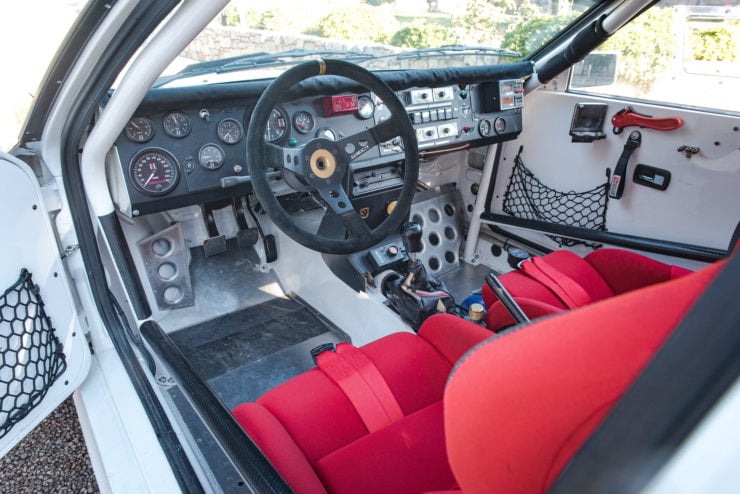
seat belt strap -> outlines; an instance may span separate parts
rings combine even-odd
[[[402,411],[387,383],[377,368],[369,358],[355,347],[348,343],[341,343],[336,346],[336,351],[324,351],[316,357],[317,367],[330,379],[337,384],[347,397],[355,409],[370,433],[383,429],[404,416]]]
[[[541,258],[534,258],[521,264],[521,270],[528,276],[539,282],[551,291],[567,308],[572,309],[586,305],[592,302],[591,298],[582,286],[574,280],[545,261]]]

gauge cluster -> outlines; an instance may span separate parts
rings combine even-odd
[[[258,95],[252,98],[233,101],[210,100],[209,104],[193,105],[194,98],[148,102],[129,121],[115,144],[128,196],[122,211],[135,216],[190,205],[225,199],[251,192],[250,184],[246,180],[227,181],[238,185],[226,188],[221,187],[222,179],[248,176],[245,132]],[[478,84],[457,84],[435,87],[415,87],[396,92],[415,130],[419,149],[422,154],[442,152],[516,138],[522,128],[523,80],[517,79]],[[264,140],[285,147],[301,146],[316,138],[338,140],[372,128],[391,116],[383,101],[371,93],[341,94],[310,96],[281,103],[272,110],[264,132]],[[360,176],[364,170],[386,166],[396,167],[403,158],[403,143],[398,137],[365,152],[352,169]],[[355,189],[364,192],[361,182]],[[395,182],[389,180],[388,187],[394,187]]]

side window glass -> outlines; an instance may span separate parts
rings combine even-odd
[[[676,5],[672,0],[663,0],[610,38],[594,53],[575,66],[571,74],[570,89],[575,91],[736,112],[740,112],[740,36],[740,7],[709,0],[701,0],[695,5]]]

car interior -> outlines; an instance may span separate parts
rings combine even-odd
[[[658,368],[655,362],[718,341],[706,333],[727,334],[723,322],[707,323],[718,312],[702,305],[725,303],[737,292],[738,180],[738,117],[735,111],[704,111],[691,106],[621,98],[572,86],[570,68],[654,1],[595,2],[558,37],[527,59],[429,69],[369,70],[360,62],[317,56],[266,79],[178,84],[179,76],[199,77],[197,70],[157,80],[162,68],[207,21],[184,6],[152,37],[114,89],[107,88],[69,135],[85,136],[80,147],[69,147],[65,182],[83,252],[94,250],[105,275],[92,286],[94,297],[109,299],[106,318],[119,321],[108,342],[91,341],[92,348],[111,344],[131,358],[166,409],[196,474],[226,492],[364,493],[483,492],[597,492],[598,481],[621,493],[642,488],[734,379],[733,356],[737,335],[715,354],[713,364],[680,382],[703,398],[678,406],[665,373],[683,376],[692,369]],[[670,421],[676,428],[643,449],[621,450],[609,437],[629,422],[646,436],[651,413],[672,417],[665,409],[685,414]],[[589,450],[620,464],[589,472]],[[644,415],[633,421],[622,419],[644,385],[652,389],[635,402]],[[603,451],[603,441],[615,445],[613,457]]]

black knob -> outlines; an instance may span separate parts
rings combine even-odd
[[[423,248],[421,239],[422,237],[422,229],[420,224],[413,222],[408,222],[403,225],[401,234],[404,247],[408,253],[419,253]]]

